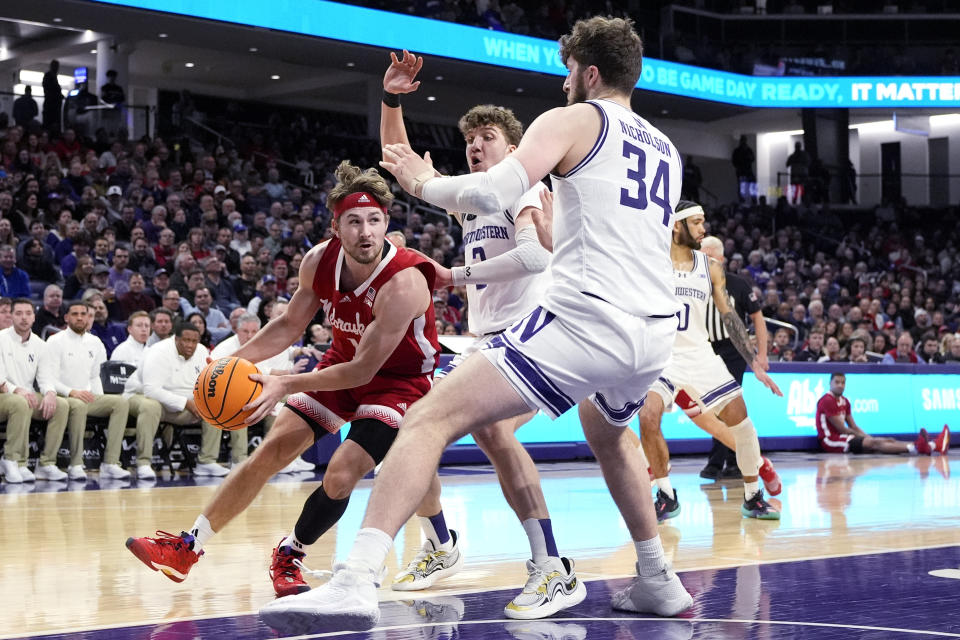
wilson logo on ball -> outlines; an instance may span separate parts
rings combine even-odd
[[[224,372],[228,363],[230,362],[230,358],[224,358],[217,361],[212,371],[208,381],[207,392],[207,397],[212,398],[216,396],[216,381]]]

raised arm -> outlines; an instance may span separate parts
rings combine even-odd
[[[423,58],[412,54],[405,49],[401,60],[394,52],[390,53],[391,63],[384,75],[383,84],[385,95],[381,105],[380,138],[382,147],[389,144],[404,144],[410,146],[403,120],[402,108],[399,104],[399,98],[394,98],[388,94],[398,95],[415,92],[421,83],[415,79],[423,64]],[[388,105],[386,101],[396,100],[395,106]]]
[[[305,391],[316,391],[354,388],[369,383],[400,343],[412,321],[425,313],[432,301],[426,278],[417,268],[407,268],[392,277],[379,293],[374,304],[374,319],[364,332],[358,344],[354,358],[350,362],[339,363],[313,372],[281,376],[252,375],[251,379],[261,381],[264,386],[260,396],[248,405],[244,409],[257,409],[245,422],[252,424],[263,418],[284,395]]]
[[[437,177],[431,164],[413,152],[408,145],[388,145],[384,150],[384,160],[381,165],[393,174],[407,192],[445,209],[477,214],[492,214],[506,209],[530,188],[554,169],[561,171],[572,166],[588,153],[600,129],[601,119],[596,108],[588,104],[577,104],[566,107],[553,109],[539,116],[528,128],[515,152],[487,171],[452,177]]]

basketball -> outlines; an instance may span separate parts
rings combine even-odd
[[[228,431],[241,429],[248,425],[243,422],[250,412],[244,412],[242,408],[260,394],[262,385],[249,379],[250,374],[260,374],[259,369],[252,363],[239,357],[225,357],[210,362],[200,375],[194,387],[194,398],[198,411],[203,419],[213,426]]]

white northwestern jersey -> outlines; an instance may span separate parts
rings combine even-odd
[[[672,265],[669,253],[672,235],[672,213],[680,198],[682,171],[680,153],[665,135],[629,109],[607,100],[593,100],[588,102],[599,110],[602,120],[601,131],[592,149],[578,165],[562,176],[551,175],[555,195],[553,233],[552,281],[547,290],[545,306],[552,310],[568,306],[585,294],[600,298],[628,313],[637,316],[659,316],[676,314],[678,307],[673,291]]]
[[[693,250],[693,268],[689,271],[674,270],[673,277],[676,297],[683,307],[677,312],[678,324],[674,345],[673,354],[705,349],[713,354],[706,327],[708,301],[712,298],[712,283],[709,270],[709,258],[701,252]]]
[[[529,274],[511,281],[484,285],[467,285],[469,332],[479,336],[501,331],[523,316],[541,302],[550,277],[549,268],[542,272]],[[545,186],[538,183],[519,198],[513,207],[498,214],[479,216],[471,214],[464,215],[462,221],[465,264],[470,265],[491,259],[516,248],[516,237],[515,218],[527,207],[541,208],[539,193]]]

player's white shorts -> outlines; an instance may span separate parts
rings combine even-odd
[[[639,411],[650,387],[660,374],[669,357],[677,325],[676,316],[654,317],[635,317],[597,298],[584,296],[577,304],[554,313],[540,306],[502,333],[491,337],[481,352],[505,377],[531,408],[540,409],[554,419],[588,397],[611,424],[625,426]]]
[[[702,350],[687,351],[673,354],[670,362],[656,382],[651,386],[651,392],[657,393],[663,400],[665,408],[669,409],[677,395],[682,389],[703,411],[720,409],[731,400],[742,394],[742,389],[727,369],[722,359],[708,346]]]
[[[468,347],[456,355],[443,367],[434,373],[434,380],[442,379],[448,375],[468,357],[479,350],[483,349],[490,339],[502,332],[487,334],[477,338],[467,346]]]

